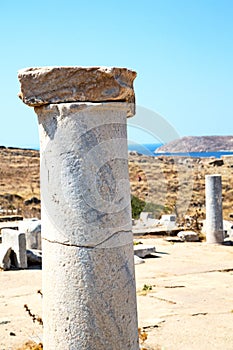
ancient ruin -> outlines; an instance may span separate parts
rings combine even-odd
[[[132,116],[135,110],[133,84],[136,73],[125,68],[87,67],[46,67],[21,70],[19,76],[21,87],[20,98],[30,106],[34,106],[38,116],[41,148],[42,245],[43,251],[43,295],[44,349],[79,349],[138,350],[137,318],[133,244],[131,221],[130,188],[129,184],[126,121],[127,116]]]
[[[223,226],[222,203],[222,182],[221,175],[206,175],[205,179],[206,181],[206,243],[222,243],[224,239],[223,234]]]

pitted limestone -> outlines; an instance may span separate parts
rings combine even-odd
[[[53,103],[72,102],[82,102],[87,101],[91,102],[112,101],[122,101],[128,103],[128,117],[135,114],[134,108],[135,98],[133,87],[133,82],[136,76],[136,72],[125,68],[105,67],[42,67],[40,68],[28,68],[20,70],[18,76],[21,86],[21,91],[18,96],[28,105],[34,107]]]
[[[91,248],[98,246],[99,248],[125,245],[131,242],[131,215],[130,192],[129,188],[126,119],[126,104],[118,102],[109,102],[107,103],[77,103],[55,104],[36,108],[39,120],[41,138],[44,142],[41,146],[41,189],[43,196],[45,209],[44,220],[47,230],[43,232],[43,238],[53,242],[58,242],[62,244]]]

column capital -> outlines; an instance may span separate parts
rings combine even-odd
[[[129,103],[128,116],[133,116],[135,113],[135,96],[133,86],[133,82],[136,77],[136,72],[127,68],[109,67],[55,67],[38,67],[21,69],[18,73],[18,78],[21,85],[21,89],[19,96],[22,101],[29,106],[36,107],[48,104],[71,102],[100,102],[117,101]]]

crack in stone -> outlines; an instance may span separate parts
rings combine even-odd
[[[122,230],[120,231],[115,232],[110,236],[106,238],[106,239],[99,243],[94,246],[97,247],[102,244],[105,243],[111,239],[114,235],[122,233],[128,234],[127,233],[129,234],[133,232],[130,230]],[[127,243],[123,245],[129,244]]]
[[[64,242],[60,242],[55,240],[50,240],[46,238],[42,238],[48,242],[61,245],[71,247],[84,248],[89,249],[93,249],[96,247],[93,245],[83,245],[73,244],[66,242],[68,243]]]
[[[158,324],[166,321],[166,319],[170,318],[177,317],[177,316],[181,318],[184,317],[206,316],[206,315],[210,316],[217,315],[227,315],[232,312],[230,311],[227,311],[223,312],[206,312],[188,313],[181,313],[167,314],[160,316],[162,317],[160,318],[165,320],[161,320]],[[146,326],[141,328],[145,329],[143,328],[147,327],[145,328],[149,328],[152,326]]]
[[[49,102],[43,102],[37,105],[30,105],[33,107],[38,108],[51,105],[72,104],[79,104],[85,106],[85,104],[98,105],[102,104],[103,103],[105,104],[110,103],[108,104],[115,103],[120,103],[133,104],[133,102],[126,99],[120,99],[118,100],[111,99],[107,100],[103,100],[95,101],[88,100],[83,101],[79,100],[69,100],[65,101]]]
[[[113,234],[97,244],[93,245],[87,245],[89,244],[84,245],[72,244],[68,242],[61,242],[54,240],[50,240],[46,238],[43,237],[44,240],[48,242],[62,245],[67,246],[80,248],[93,249],[94,249],[99,246],[107,242],[114,236],[120,233],[132,233],[132,231],[128,230],[122,230],[120,231],[114,232]],[[129,244],[129,242],[122,244],[120,245],[123,246]]]
[[[116,100],[112,99],[108,99],[106,100],[100,100],[96,101],[92,100],[87,100],[83,101],[79,100],[74,100],[68,101],[68,100],[63,102],[61,101],[55,102],[51,102],[43,104],[41,105],[45,105],[52,104],[50,105],[57,104],[64,104],[69,103],[67,104],[78,103],[82,104],[89,103],[93,104],[110,103],[114,102],[127,103],[133,103],[126,99],[120,99]]]
[[[163,298],[152,295],[150,295],[148,296],[162,301],[166,302],[170,304],[177,304],[177,303],[171,300],[170,300]]]
[[[207,312],[197,312],[199,313],[194,313],[190,315],[193,316],[197,316],[202,315],[206,315],[209,313]]]
[[[233,268],[224,268],[222,269],[217,269],[204,271],[200,271],[192,272],[184,274],[177,274],[176,277],[185,276],[199,274],[211,273],[218,272],[232,272],[233,270]]]

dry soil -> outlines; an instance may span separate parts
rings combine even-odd
[[[184,350],[213,350],[217,349],[232,350],[233,346],[233,250],[233,246],[213,245],[202,243],[171,243],[161,238],[141,238],[142,243],[155,245],[157,253],[145,259],[145,263],[135,266],[136,276],[139,326],[146,331],[148,338],[143,345],[145,349]],[[41,287],[41,270],[22,270],[16,271],[0,272],[0,350],[14,350],[28,340],[34,340],[38,342],[42,341],[42,327],[38,324],[33,322],[24,308],[25,303],[36,315],[41,315],[41,297],[37,292]]]

